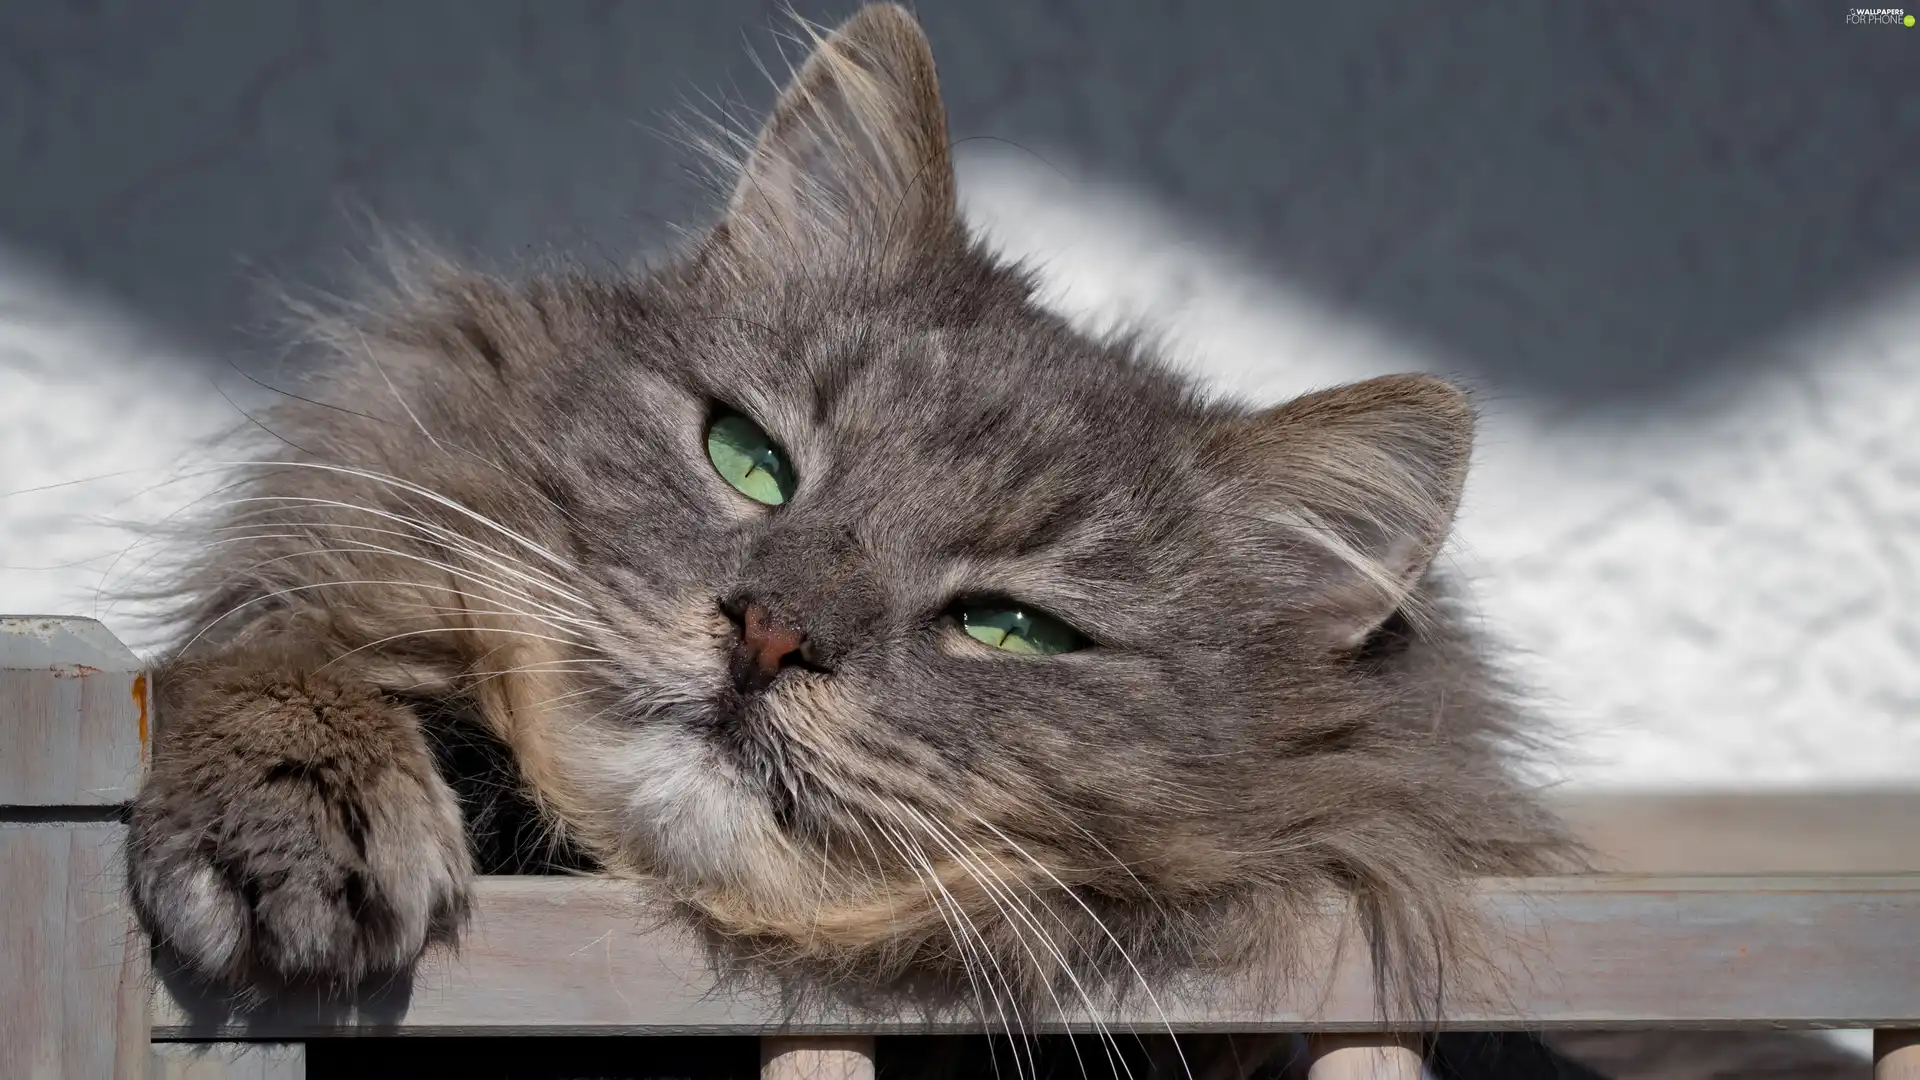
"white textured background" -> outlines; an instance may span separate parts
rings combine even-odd
[[[1412,4],[951,1],[919,5],[943,65],[970,213],[1008,249],[1043,260],[1060,304],[1096,322],[1145,317],[1168,331],[1180,360],[1263,398],[1387,371],[1427,368],[1479,387],[1489,415],[1457,553],[1491,627],[1515,641],[1570,745],[1560,771],[1580,785],[1741,786],[1912,782],[1920,767],[1920,31],[1845,26],[1843,4],[1799,3]],[[85,611],[123,542],[74,518],[167,513],[192,486],[155,489],[188,437],[239,420],[214,383],[244,402],[260,398],[232,366],[265,373],[273,346],[256,332],[260,276],[325,285],[362,243],[364,210],[500,262],[549,251],[622,261],[702,212],[682,156],[658,135],[668,111],[708,94],[760,108],[771,96],[746,47],[770,57],[774,4],[434,4],[291,0],[163,5],[49,2],[0,6],[0,492],[66,484],[0,498],[0,608]]]

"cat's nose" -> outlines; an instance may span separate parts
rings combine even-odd
[[[743,693],[764,689],[784,668],[805,664],[807,639],[803,630],[790,621],[776,617],[766,606],[754,601],[727,605],[727,611],[739,628],[733,664],[734,682]]]

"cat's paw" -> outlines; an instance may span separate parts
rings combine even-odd
[[[429,945],[451,940],[467,911],[472,869],[456,801],[436,772],[414,717],[371,690],[327,679],[226,668],[170,671],[163,706],[165,732],[129,819],[128,872],[135,907],[150,935],[199,977],[241,987],[316,982],[342,986],[409,967]]]

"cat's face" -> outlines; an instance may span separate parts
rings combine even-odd
[[[1208,408],[1166,374],[1076,336],[1026,306],[1012,287],[982,278],[993,312],[973,324],[900,296],[762,296],[752,309],[766,330],[723,321],[665,351],[658,340],[633,341],[630,368],[566,421],[580,469],[568,480],[580,569],[596,583],[630,736],[631,827],[654,856],[689,874],[751,874],[778,861],[731,839],[746,825],[841,850],[913,813],[970,833],[984,822],[1028,836],[1106,819],[1134,831],[1204,818],[1282,747],[1262,712],[1279,703],[1295,647],[1269,559],[1237,553],[1231,541],[1245,531],[1220,483],[1232,414]]]
[[[1381,630],[1408,604],[1449,523],[1465,463],[1471,420],[1458,393],[1426,379],[1382,380],[1260,412],[1209,402],[1130,345],[1093,342],[1033,305],[1025,278],[978,251],[956,220],[943,124],[923,38],[891,10],[860,16],[806,65],[747,161],[726,221],[690,263],[655,281],[604,290],[584,304],[592,345],[552,358],[538,393],[545,487],[566,510],[567,543],[595,623],[591,732],[568,763],[639,863],[705,896],[741,896],[744,909],[818,909],[822,889],[853,899],[893,873],[935,878],[965,852],[998,849],[1010,874],[1088,880],[1119,874],[1161,896],[1203,892],[1246,871],[1246,853],[1275,842],[1275,816],[1339,799],[1339,776],[1298,762],[1367,739],[1369,717],[1403,689],[1373,661]]]

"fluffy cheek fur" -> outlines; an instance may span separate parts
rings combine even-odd
[[[575,792],[603,861],[616,870],[655,878],[725,933],[772,936],[834,949],[884,947],[938,912],[926,895],[924,872],[946,877],[932,855],[924,869],[901,852],[902,815],[942,804],[956,788],[928,752],[890,732],[884,713],[884,686],[863,686],[851,679],[789,679],[733,720],[718,720],[715,702],[727,693],[731,628],[705,593],[697,588],[667,604],[620,618],[622,640],[607,647],[618,663],[618,686],[604,690],[611,706],[579,705],[568,722],[541,724],[553,779],[535,778],[535,787],[568,786]],[[767,752],[728,750],[716,724],[748,727],[741,741]],[[883,742],[904,766],[890,768],[871,751]]]
[[[574,708],[571,723],[542,725],[551,737],[553,774],[575,789],[590,815],[603,860],[615,869],[663,877],[674,891],[689,896],[734,890],[770,904],[801,889],[795,867],[803,860],[778,825],[763,783],[727,757],[709,733],[713,705],[728,687],[727,658],[731,628],[716,606],[717,588],[693,588],[671,597],[656,595],[610,619],[619,633],[602,646],[612,663],[612,684]]]

